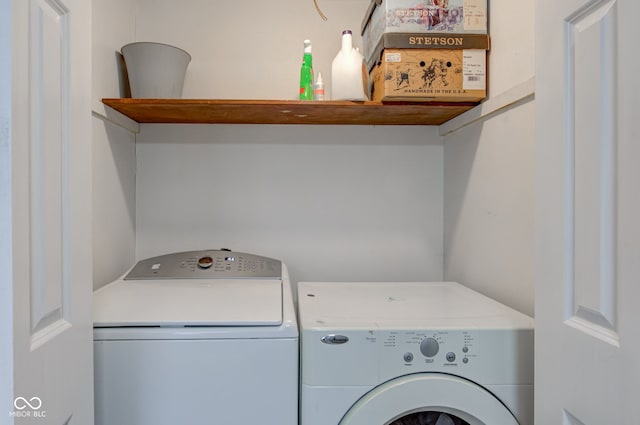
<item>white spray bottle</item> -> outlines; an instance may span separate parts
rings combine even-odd
[[[336,56],[332,63],[331,99],[336,100],[367,100],[367,95],[365,94],[366,70],[364,67],[363,56],[357,49],[353,47],[352,34],[351,30],[346,30],[342,32],[342,47]]]

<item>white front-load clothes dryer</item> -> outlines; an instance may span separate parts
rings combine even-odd
[[[533,319],[455,282],[402,282],[394,283],[302,282],[298,285],[298,304],[301,344],[301,386],[300,425],[533,425],[533,358],[534,340]]]
[[[146,425],[277,424],[296,425],[298,421],[298,330],[287,266],[274,259],[224,250],[208,250],[176,253],[148,259],[138,263],[123,277],[94,292],[94,373],[96,425]]]

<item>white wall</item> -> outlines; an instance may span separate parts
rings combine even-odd
[[[480,107],[442,126],[440,130],[444,137],[445,196],[444,201],[444,279],[458,281],[530,315],[534,313],[534,234],[533,224],[534,202],[534,108],[532,79],[534,75],[534,0],[522,1],[492,0],[490,17],[492,48],[489,67],[490,73],[489,99]]]
[[[134,0],[137,6],[136,19],[136,41],[156,41],[174,45],[187,50],[192,56],[185,81],[183,98],[252,99],[295,99],[299,92],[299,76],[304,38],[312,40],[314,72],[322,72],[327,94],[330,95],[331,63],[341,46],[341,33],[343,29],[352,29],[354,36],[354,46],[361,46],[360,25],[370,0],[318,0],[328,20],[324,22],[317,13],[312,0],[229,1],[189,0],[178,2],[174,0]]]
[[[527,81],[534,76],[535,66],[534,48],[535,12],[535,0],[488,0],[490,10],[489,25],[491,43],[489,71],[489,98],[493,98],[502,94]]]
[[[527,101],[494,117],[464,128],[445,137],[445,172],[444,229],[445,257],[444,274],[446,279],[458,281],[528,314],[533,315],[534,288],[533,215],[534,210],[533,115],[533,101]]]
[[[123,74],[121,69],[122,61],[119,51],[122,46],[135,40],[135,27],[134,0],[93,0],[92,57],[93,89],[94,110],[100,111],[104,109],[99,99],[107,97],[124,97],[126,93],[127,82],[122,79]]]
[[[436,280],[442,278],[442,225],[443,149],[434,128],[423,127],[291,126],[144,126],[137,143],[137,258],[180,250],[225,247],[279,258],[286,262],[295,280]]]
[[[133,132],[101,118],[93,117],[93,184],[94,188],[93,215],[93,259],[94,289],[117,278],[135,262],[135,137]]]
[[[135,22],[131,0],[93,0],[93,7],[92,59],[93,71],[93,188],[94,197],[93,208],[93,253],[94,289],[116,279],[135,262],[135,132],[139,129],[137,125],[110,112],[99,102],[102,97],[120,97],[124,94],[122,89],[123,83],[121,79],[119,50],[121,46],[134,40]]]

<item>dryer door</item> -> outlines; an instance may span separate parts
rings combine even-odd
[[[371,390],[353,405],[341,421],[339,425],[399,425],[421,423],[419,416],[431,415],[429,419],[436,420],[436,425],[518,425],[517,421],[508,409],[489,391],[474,383],[458,377],[448,375],[423,373],[423,374],[408,375],[391,380]],[[437,415],[438,411],[445,415]]]

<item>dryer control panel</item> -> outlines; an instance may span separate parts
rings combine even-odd
[[[479,357],[479,336],[474,331],[460,330],[438,330],[422,331],[392,331],[380,332],[380,344],[381,356],[388,364],[399,363],[406,367],[413,367],[422,371],[436,368],[440,371],[444,368],[456,368],[467,365]]]
[[[282,275],[281,261],[256,255],[222,249],[218,250],[191,251],[169,254],[150,258],[138,262],[129,273],[125,276],[124,280],[193,279],[281,279]]]
[[[533,329],[469,329],[462,329],[386,330],[376,332],[379,372],[380,380],[385,381],[394,377],[412,373],[437,372],[461,376],[472,380],[498,383],[519,382],[530,378],[528,369],[523,369],[520,364],[527,364],[531,355],[527,350],[532,351]],[[510,355],[515,351],[516,355]]]

